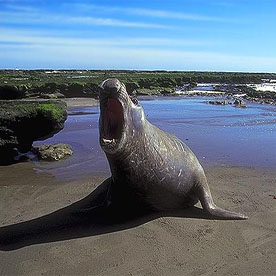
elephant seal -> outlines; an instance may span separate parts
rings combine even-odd
[[[161,130],[147,121],[142,107],[135,98],[128,95],[125,85],[117,79],[106,79],[100,86],[100,104],[99,137],[100,144],[108,160],[112,175],[108,180],[109,187],[104,204],[116,206],[127,212],[144,209],[156,211],[163,211],[175,209],[181,209],[193,206],[199,201],[206,212],[212,217],[228,219],[247,219],[245,215],[225,210],[216,206],[212,198],[204,171],[198,160],[189,147],[176,137]]]

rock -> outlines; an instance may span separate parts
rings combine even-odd
[[[41,93],[40,98],[48,99],[52,99],[65,98],[65,97],[62,93],[58,92],[54,93],[46,94],[42,94]]]
[[[234,103],[235,107],[240,107],[245,108],[246,107],[246,103],[241,99],[235,99]]]
[[[62,144],[48,145],[45,144],[35,147],[32,148],[32,152],[37,155],[37,156],[39,160],[52,161],[58,161],[67,158],[73,154],[73,152],[71,146],[66,144]]]
[[[0,101],[0,164],[9,164],[14,156],[15,149],[21,153],[25,153],[31,150],[33,141],[45,139],[52,136],[64,128],[64,123],[67,117],[66,104],[61,101],[49,101],[42,100],[32,101],[19,101]]]
[[[23,98],[25,96],[25,92],[26,92],[25,86],[21,88],[21,89],[15,86],[11,85],[3,85],[5,86],[0,86],[0,99],[7,100],[11,100]]]
[[[139,88],[140,88],[138,83],[134,82],[128,82],[124,85],[126,85],[126,89],[129,94],[131,94],[137,90]]]
[[[53,93],[49,94],[41,94],[39,98],[48,99],[57,99],[57,96]]]
[[[150,89],[143,88],[141,89],[142,88],[136,90],[138,96],[139,95],[160,95],[160,93],[159,89],[155,88],[157,89],[152,89],[154,88]]]
[[[56,92],[55,95],[58,99],[63,98],[65,98],[65,95],[59,92]]]
[[[221,101],[217,100],[210,100],[212,101],[208,101],[207,103],[215,105],[227,105],[230,103],[226,100]]]
[[[174,89],[164,88],[161,90],[160,89],[160,93],[163,95],[171,95],[174,91]]]
[[[13,147],[14,145],[18,143],[17,139],[14,133],[14,131],[3,126],[0,126],[0,147],[7,148]]]

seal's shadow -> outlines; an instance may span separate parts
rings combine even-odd
[[[7,251],[15,250],[29,245],[53,242],[103,234],[119,231],[135,227],[160,217],[178,217],[193,218],[210,219],[211,217],[204,213],[202,209],[194,207],[185,210],[157,213],[147,213],[139,214],[135,213],[131,210],[117,210],[110,208],[101,208],[91,209],[91,202],[96,205],[102,200],[106,190],[107,181],[104,181],[101,185],[90,194],[81,200],[66,207],[44,216],[24,222],[6,226],[0,228],[0,250]]]

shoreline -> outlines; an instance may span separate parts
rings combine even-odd
[[[220,91],[204,91],[194,90],[194,91],[178,93],[173,93],[173,95],[167,94],[169,95],[157,95],[153,94],[143,95],[137,95],[138,100],[147,97],[151,97],[151,100],[155,98],[156,97],[170,97],[175,98],[180,97],[178,98],[193,97],[215,97],[213,98],[224,97],[230,100],[240,99],[248,101],[250,103],[265,105],[264,104],[275,106],[276,104],[276,100],[271,99],[253,98],[246,95],[237,95],[239,94],[232,95],[228,95],[227,93]],[[88,97],[90,98],[65,98],[60,100],[64,101],[67,105],[68,110],[75,109],[73,108],[90,107],[94,107],[99,106],[99,100],[94,98]]]
[[[68,110],[76,108],[85,107],[94,107],[99,105],[99,101],[97,99],[93,98],[65,98],[60,100],[64,101],[67,105]]]
[[[207,90],[203,91],[201,90],[193,90],[189,91],[182,91],[184,92],[176,91],[170,94],[137,94],[138,100],[150,97],[151,100],[153,100],[157,97],[187,98],[204,97],[209,97],[218,98],[222,97],[231,100],[240,99],[248,101],[250,103],[265,105],[264,104],[275,106],[276,104],[276,100],[268,98],[251,97],[246,94],[229,94],[223,91],[219,91]],[[88,107],[95,107],[99,106],[99,100],[95,98],[91,97],[78,97],[68,98],[64,98],[52,99],[55,100],[60,100],[66,103],[68,111],[75,108]],[[24,101],[51,101],[51,99],[31,98],[24,98],[19,100]]]

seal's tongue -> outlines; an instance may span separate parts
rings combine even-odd
[[[118,139],[120,136],[122,128],[123,118],[123,112],[122,107],[118,100],[110,98],[107,101],[107,103],[104,116],[104,138],[109,140],[114,139]]]

